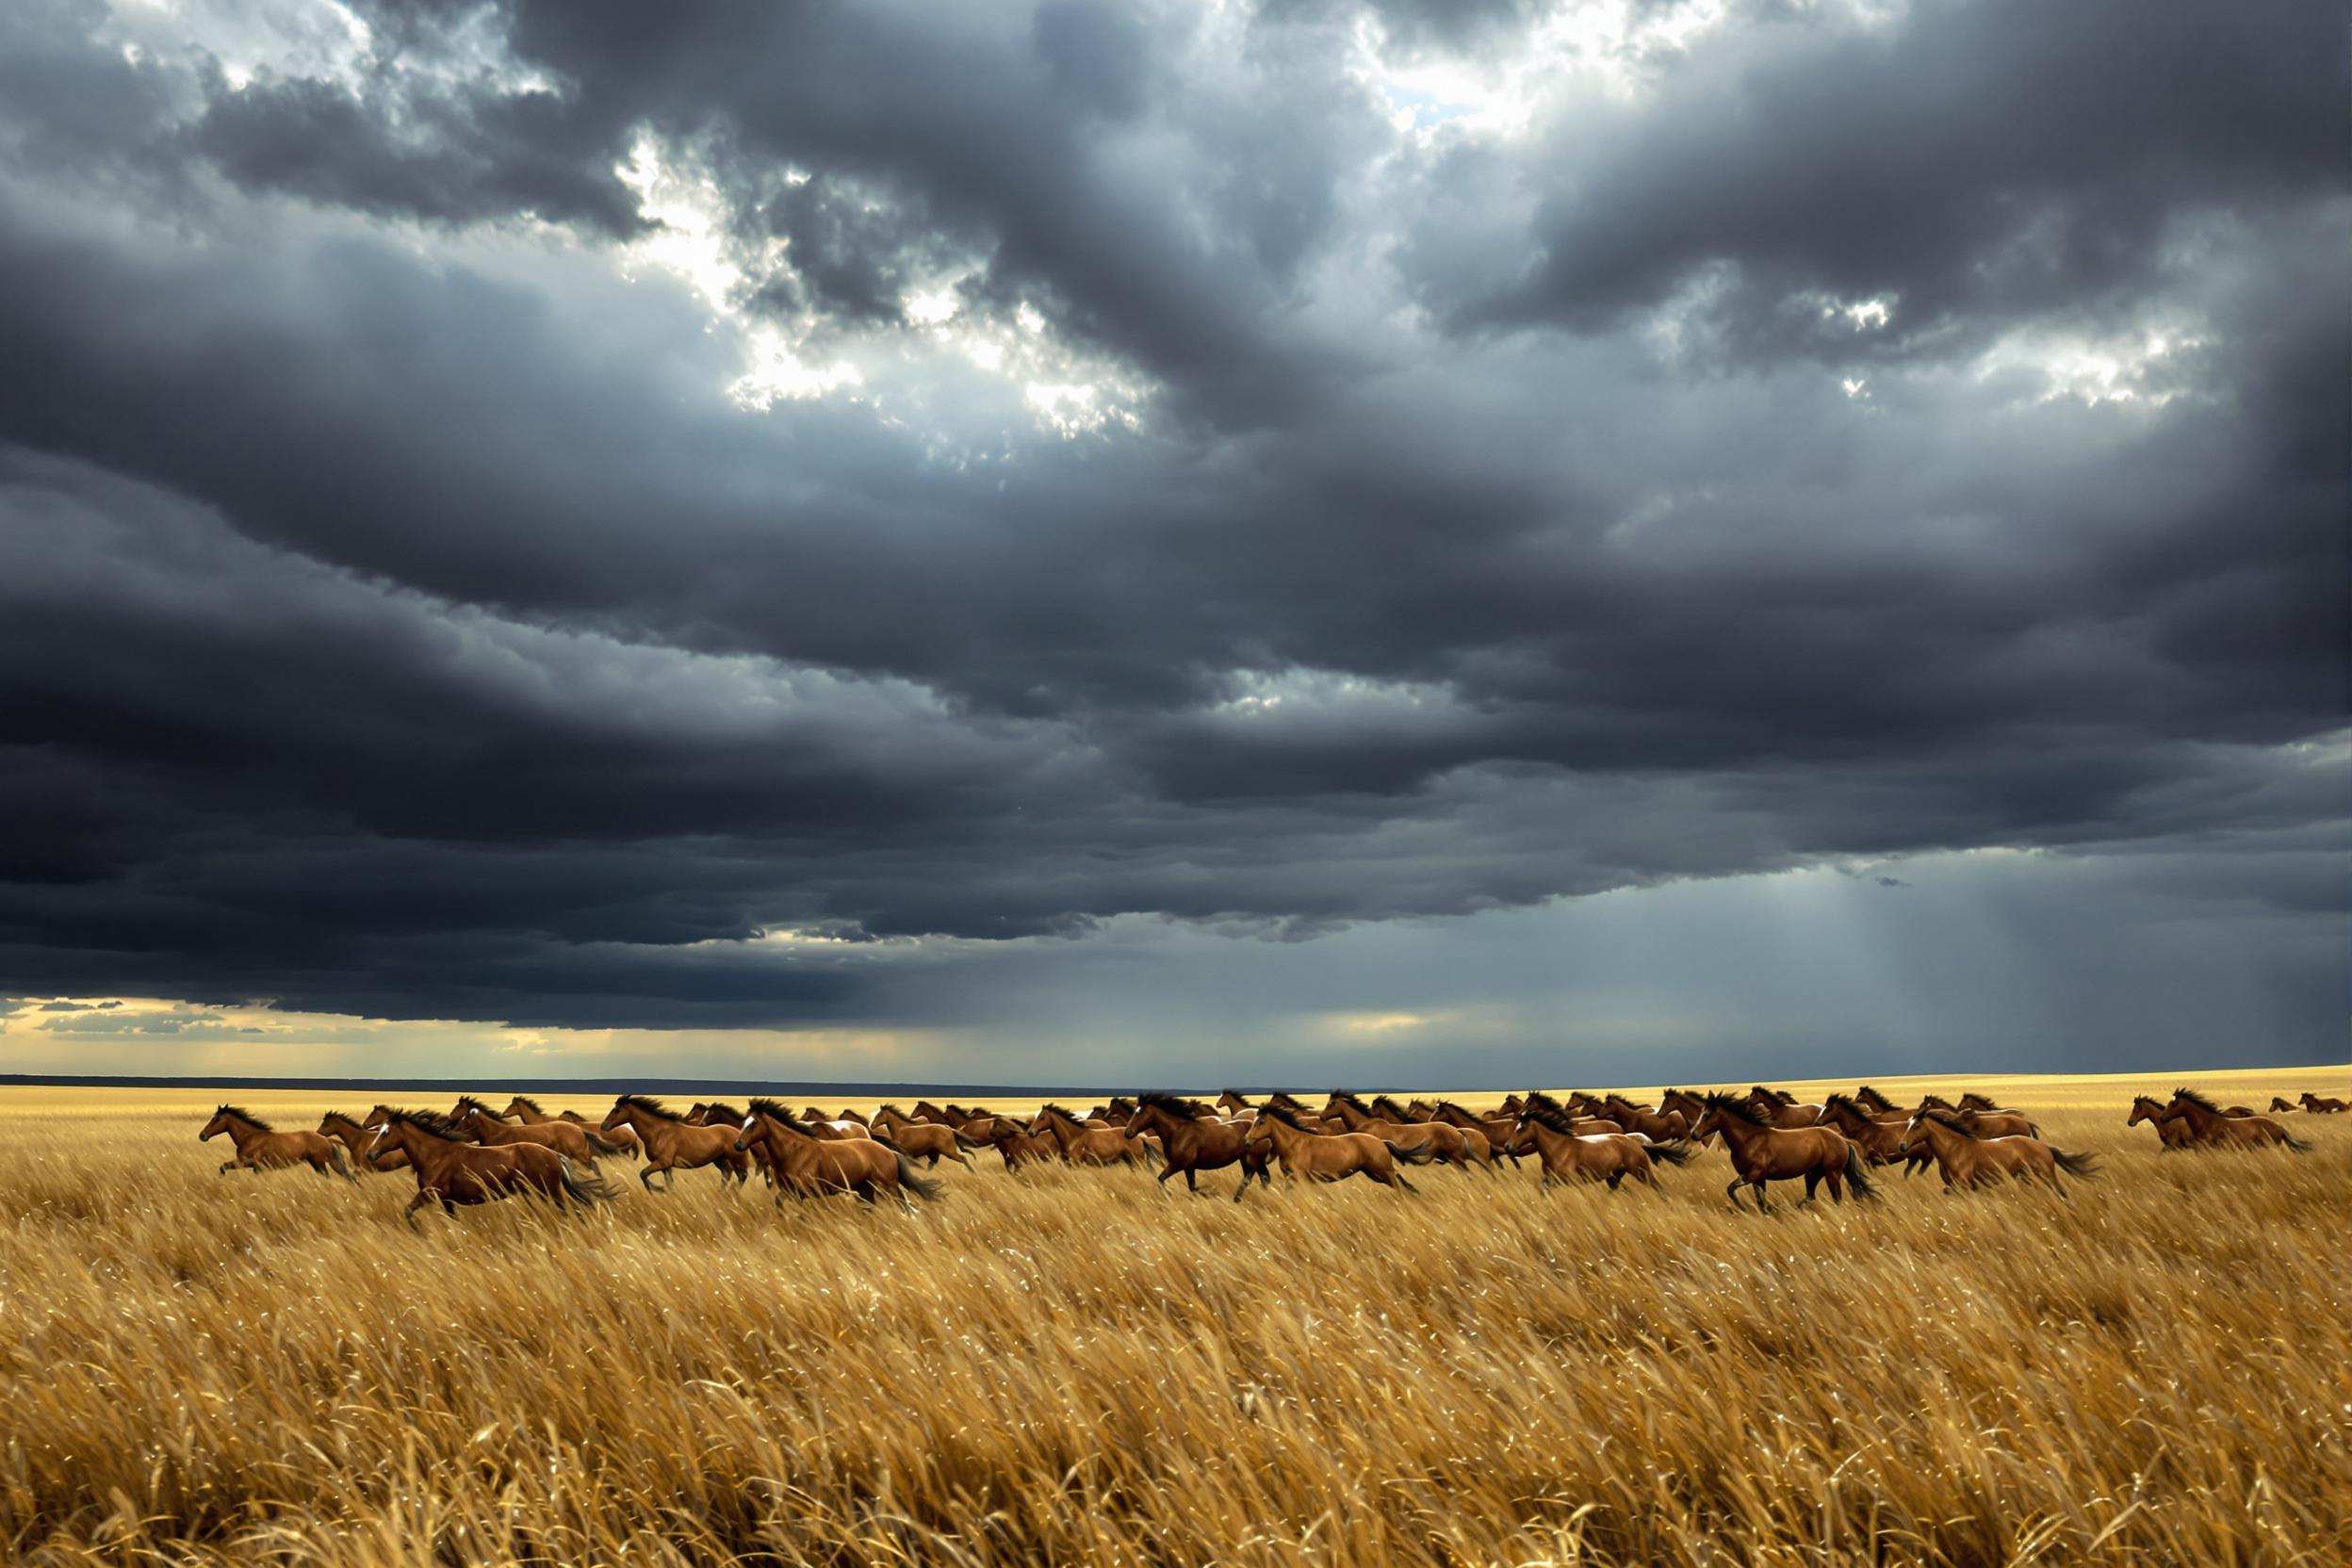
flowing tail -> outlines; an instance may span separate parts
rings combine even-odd
[[[1858,1148],[1849,1143],[1846,1157],[1845,1178],[1852,1186],[1857,1200],[1875,1201],[1883,1196],[1878,1188],[1870,1182],[1865,1172],[1865,1165]]]
[[[1400,1162],[1413,1165],[1420,1165],[1429,1163],[1433,1157],[1432,1146],[1427,1142],[1410,1146],[1403,1146],[1383,1140],[1393,1156]]]
[[[583,1135],[593,1153],[599,1155],[635,1152],[630,1145],[607,1138],[597,1130],[582,1127]]]
[[[1677,1167],[1686,1165],[1692,1156],[1692,1151],[1686,1141],[1671,1140],[1653,1145],[1647,1152],[1651,1158]]]
[[[2311,1152],[2314,1145],[2308,1141],[2297,1138],[2281,1131],[2282,1142],[2293,1152],[2299,1153],[2307,1153]]]
[[[359,1180],[351,1165],[345,1148],[341,1143],[330,1141],[330,1156],[338,1174],[356,1184]]]
[[[2097,1155],[2085,1153],[2070,1153],[2054,1149],[2050,1152],[2058,1168],[2072,1175],[2084,1179],[2096,1178],[2099,1173]]]
[[[943,1190],[942,1184],[937,1179],[924,1177],[917,1171],[908,1155],[895,1145],[890,1146],[897,1163],[899,1180],[902,1186],[926,1201],[933,1201],[939,1199]]]
[[[984,1141],[971,1137],[960,1129],[950,1129],[959,1149],[970,1150],[988,1147]]]
[[[613,1189],[602,1179],[585,1173],[568,1156],[558,1152],[559,1175],[567,1195],[585,1207],[600,1201],[609,1201],[613,1196]]]

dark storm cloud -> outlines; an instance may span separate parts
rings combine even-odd
[[[1290,937],[1659,883],[1985,846],[2166,860],[2214,899],[2309,916],[2345,803],[2321,742],[2342,726],[2346,198],[2310,121],[2321,61],[2224,12],[1926,6],[1892,24],[1737,19],[1597,114],[1570,105],[1529,138],[1396,133],[1342,56],[1344,8],[1268,8],[1226,56],[1188,8],[611,7],[519,2],[501,8],[368,6],[368,47],[338,71],[268,65],[239,86],[202,51],[128,57],[82,9],[0,18],[106,115],[57,90],[0,101],[0,992],[273,999],[310,1009],[591,1025],[941,1020],[1050,939],[1134,914]],[[620,280],[610,246],[654,230],[616,172],[645,139],[709,179],[748,311],[877,366],[870,395],[736,408],[741,343],[681,288]],[[1032,426],[1019,390],[934,346],[906,300],[946,274],[973,321],[1102,360],[1147,388],[1142,417],[1066,440]],[[1388,8],[1390,47],[1508,57],[1515,8]],[[1814,297],[1894,301],[1887,328],[1825,338]],[[2074,396],[2053,334],[2113,368]]]

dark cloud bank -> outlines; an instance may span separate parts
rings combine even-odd
[[[1992,846],[2138,859],[2219,923],[2285,921],[2304,934],[2342,920],[2347,286],[2342,15],[2321,6],[1918,4],[1891,21],[1759,5],[1691,38],[1524,70],[1540,7],[1382,8],[1386,54],[1350,56],[1351,7],[1272,4],[1243,19],[1185,7],[363,2],[364,46],[258,48],[263,8],[223,8],[222,38],[146,36],[96,5],[34,0],[0,21],[0,992],[274,999],[307,1009],[603,1026],[939,1020],[1001,972],[995,939],[1078,934],[1124,914],[1283,937],[1680,880]],[[909,311],[937,283],[968,330],[1015,335],[1137,389],[1135,418],[1063,434]],[[736,282],[718,329],[685,287],[617,256],[662,232],[620,171],[647,147],[701,178]],[[884,367],[858,392],[745,409],[727,399],[747,333]],[[1541,91],[1517,128],[1399,119],[1395,82],[1511,72]],[[2341,1046],[2311,971],[2282,1052]],[[742,945],[776,929],[925,942]],[[933,368],[889,380],[896,344]]]

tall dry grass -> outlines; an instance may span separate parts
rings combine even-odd
[[[2123,1101],[2045,1086],[2052,1141],[2105,1155],[2107,1173],[2066,1202],[2026,1189],[1946,1199],[1928,1181],[1891,1181],[1884,1204],[1762,1217],[1731,1212],[1720,1151],[1664,1176],[1668,1193],[1538,1192],[1534,1177],[1424,1172],[1419,1201],[1358,1184],[1223,1202],[1162,1194],[1132,1172],[949,1170],[949,1200],[916,1217],[722,1192],[710,1172],[682,1173],[675,1199],[629,1194],[584,1226],[517,1202],[402,1227],[410,1177],[219,1176],[189,1112],[149,1102],[139,1116],[0,1099],[0,1550],[29,1560],[663,1561],[1315,1563],[2340,1562],[2352,1531],[2351,1119],[2289,1119],[2318,1152],[2158,1157],[2148,1128],[2123,1129]]]

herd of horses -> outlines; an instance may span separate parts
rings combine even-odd
[[[1406,1168],[1445,1165],[1490,1175],[1532,1157],[1545,1187],[1573,1181],[1657,1185],[1657,1166],[1679,1167],[1720,1139],[1735,1173],[1725,1191],[1737,1208],[1745,1190],[1763,1213],[1770,1183],[1803,1180],[1807,1204],[1825,1187],[1833,1201],[1878,1198],[1870,1169],[1899,1164],[1906,1177],[1933,1164],[1949,1190],[2031,1179],[2066,1192],[2059,1176],[2095,1177],[2097,1157],[2053,1148],[2029,1115],[1974,1093],[1902,1107],[1868,1086],[1812,1103],[1760,1084],[1742,1094],[1669,1090],[1652,1106],[1614,1094],[1510,1094],[1494,1112],[1472,1111],[1450,1100],[1399,1102],[1334,1089],[1319,1109],[1282,1092],[1256,1102],[1230,1088],[1212,1103],[1166,1092],[1117,1097],[1083,1116],[1053,1103],[1029,1118],[933,1102],[834,1115],[756,1098],[743,1106],[698,1102],[681,1113],[645,1094],[622,1094],[599,1121],[517,1095],[500,1111],[468,1095],[446,1115],[378,1104],[362,1119],[330,1111],[315,1131],[280,1131],[237,1105],[219,1106],[199,1139],[226,1135],[237,1152],[220,1172],[302,1166],[357,1182],[361,1171],[411,1170],[417,1189],[403,1217],[530,1192],[580,1210],[616,1196],[603,1158],[636,1158],[645,1191],[669,1193],[678,1169],[715,1168],[724,1186],[745,1185],[756,1168],[777,1200],[851,1194],[868,1205],[888,1195],[906,1207],[941,1196],[936,1167],[993,1150],[1008,1172],[1037,1163],[1156,1168],[1160,1184],[1181,1173],[1196,1194],[1200,1173],[1238,1168],[1237,1202],[1278,1168],[1288,1177],[1326,1183],[1358,1175],[1403,1193],[1416,1192]],[[2153,1121],[2163,1151],[2273,1145],[2309,1151],[2270,1115],[2216,1103],[2184,1087],[2168,1100],[2136,1099],[2127,1124]],[[2303,1114],[2344,1114],[2352,1105],[2305,1092]],[[2272,1113],[2299,1108],[2274,1096]]]

